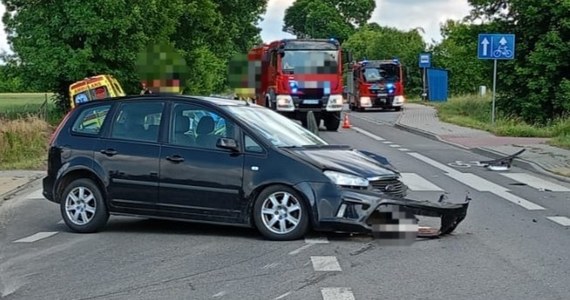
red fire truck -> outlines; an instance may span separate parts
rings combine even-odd
[[[262,105],[274,110],[290,118],[300,120],[303,126],[307,127],[307,113],[312,110],[319,126],[322,119],[327,130],[334,131],[338,129],[341,121],[341,113],[343,106],[342,57],[344,53],[341,49],[339,42],[334,39],[284,39],[260,45],[250,50],[248,54],[248,61],[250,70],[248,83],[250,88],[255,86],[255,92],[254,99],[256,104]]]
[[[347,90],[349,106],[351,110],[356,110],[363,111],[369,108],[393,109],[400,111],[405,101],[404,86],[404,69],[397,58],[392,60],[365,60],[351,64],[347,69]]]

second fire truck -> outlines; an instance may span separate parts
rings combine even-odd
[[[400,111],[405,101],[404,86],[404,76],[403,67],[397,58],[392,60],[365,60],[348,65],[347,69],[347,95],[350,108],[354,110],[362,111],[373,108],[392,109]]]

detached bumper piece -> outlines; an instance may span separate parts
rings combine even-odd
[[[420,201],[403,198],[391,198],[374,199],[377,201],[370,201],[371,196],[360,194],[358,198],[351,196],[358,196],[348,192],[336,216],[336,224],[352,231],[363,231],[372,233],[373,237],[382,240],[390,240],[395,241],[399,244],[411,244],[418,238],[437,238],[441,236],[451,234],[466,217],[471,199],[468,195],[463,203],[453,203],[445,201],[445,195],[441,196],[437,202],[429,201]],[[419,226],[418,216],[439,218],[441,222],[439,228],[425,227]],[[361,230],[357,230],[359,226]]]

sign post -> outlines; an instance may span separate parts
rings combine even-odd
[[[426,69],[431,67],[431,54],[429,53],[420,53],[419,56],[419,68],[421,68],[423,72],[422,77],[423,77],[422,82],[423,80],[423,88],[422,97],[423,101],[426,101],[427,94],[426,87]]]
[[[492,123],[495,124],[496,81],[497,71],[497,60],[512,60],[515,56],[515,34],[479,34],[478,39],[478,59],[488,60],[491,59],[494,61],[493,76],[492,113]]]

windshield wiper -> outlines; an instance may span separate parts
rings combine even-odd
[[[303,146],[295,145],[290,145],[286,146],[277,146],[280,148],[290,149],[299,148],[304,148]]]

